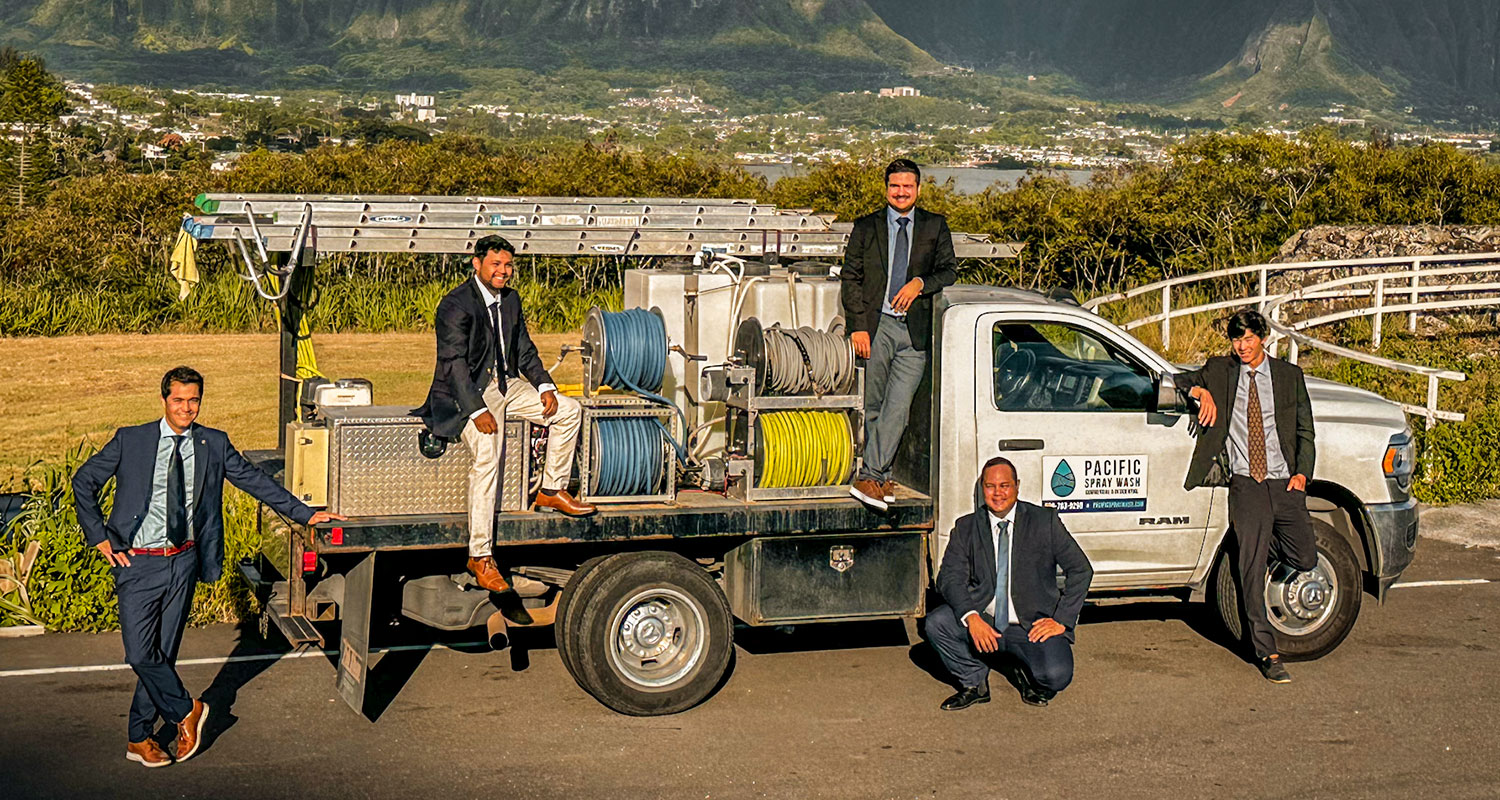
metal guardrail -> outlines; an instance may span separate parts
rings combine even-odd
[[[1425,377],[1428,383],[1427,402],[1422,406],[1400,404],[1407,412],[1424,417],[1429,428],[1439,419],[1461,421],[1465,415],[1437,409],[1440,380],[1464,381],[1466,373],[1401,362],[1325,342],[1302,333],[1310,327],[1358,317],[1371,317],[1373,345],[1379,348],[1385,314],[1407,313],[1409,330],[1415,331],[1417,313],[1452,309],[1500,306],[1500,283],[1448,281],[1440,284],[1422,284],[1427,278],[1500,273],[1500,253],[1484,253],[1317,261],[1253,265],[1182,276],[1091,299],[1083,306],[1097,313],[1102,305],[1160,292],[1162,312],[1120,324],[1127,330],[1154,323],[1160,323],[1164,349],[1170,345],[1170,322],[1173,318],[1236,307],[1257,306],[1269,315],[1273,332],[1271,347],[1274,354],[1278,338],[1290,340],[1289,360],[1296,363],[1302,345],[1345,358]],[[1172,289],[1219,278],[1251,274],[1258,275],[1258,294],[1174,309]],[[1309,285],[1285,294],[1271,295],[1267,289],[1270,274],[1321,269],[1350,269],[1384,270]],[[1283,306],[1293,302],[1364,298],[1371,298],[1371,304],[1290,323],[1283,321]],[[1441,300],[1421,300],[1423,295],[1477,294],[1488,296]],[[1387,295],[1405,296],[1407,302],[1388,304]],[[1365,289],[1359,284],[1374,284]]]

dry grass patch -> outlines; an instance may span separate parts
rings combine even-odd
[[[0,339],[0,408],[4,409],[0,435],[0,485],[14,488],[29,463],[60,460],[62,453],[86,438],[101,446],[117,427],[148,421],[160,416],[159,383],[162,374],[177,364],[189,364],[205,375],[206,389],[201,422],[227,431],[241,450],[275,447],[279,336],[260,334],[181,334],[177,335],[108,335],[44,338]],[[433,333],[319,334],[314,339],[321,371],[332,377],[363,377],[372,380],[377,404],[419,406],[431,381],[434,357]],[[535,335],[545,365],[551,367],[562,345],[578,343],[579,333]],[[553,375],[561,385],[581,381],[580,361],[572,356]]]

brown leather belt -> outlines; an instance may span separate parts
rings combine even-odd
[[[194,547],[194,542],[190,540],[178,546],[163,548],[133,548],[129,550],[130,555],[145,556],[172,556],[189,550]]]

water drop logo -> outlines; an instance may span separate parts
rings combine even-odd
[[[1076,486],[1076,480],[1074,472],[1065,459],[1064,460],[1059,462],[1050,479],[1050,484],[1053,494],[1059,497],[1066,497],[1072,494]]]

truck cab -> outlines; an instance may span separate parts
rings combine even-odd
[[[974,508],[974,485],[981,465],[998,452],[1015,463],[1022,499],[1057,509],[1094,566],[1093,597],[1173,593],[1211,601],[1232,633],[1240,632],[1237,595],[1226,549],[1231,545],[1225,487],[1183,488],[1198,429],[1194,411],[1172,378],[1182,370],[1117,326],[1075,304],[1018,289],[960,286],[946,289],[935,305],[930,462],[925,467],[936,506],[931,556],[936,570],[955,520]],[[1335,648],[1352,627],[1365,587],[1380,597],[1412,559],[1416,535],[1416,505],[1409,492],[1413,463],[1410,431],[1401,407],[1372,393],[1308,377],[1319,454],[1307,494],[1319,551],[1318,568],[1288,583],[1261,586],[1279,641],[1288,657],[1315,658]]]

